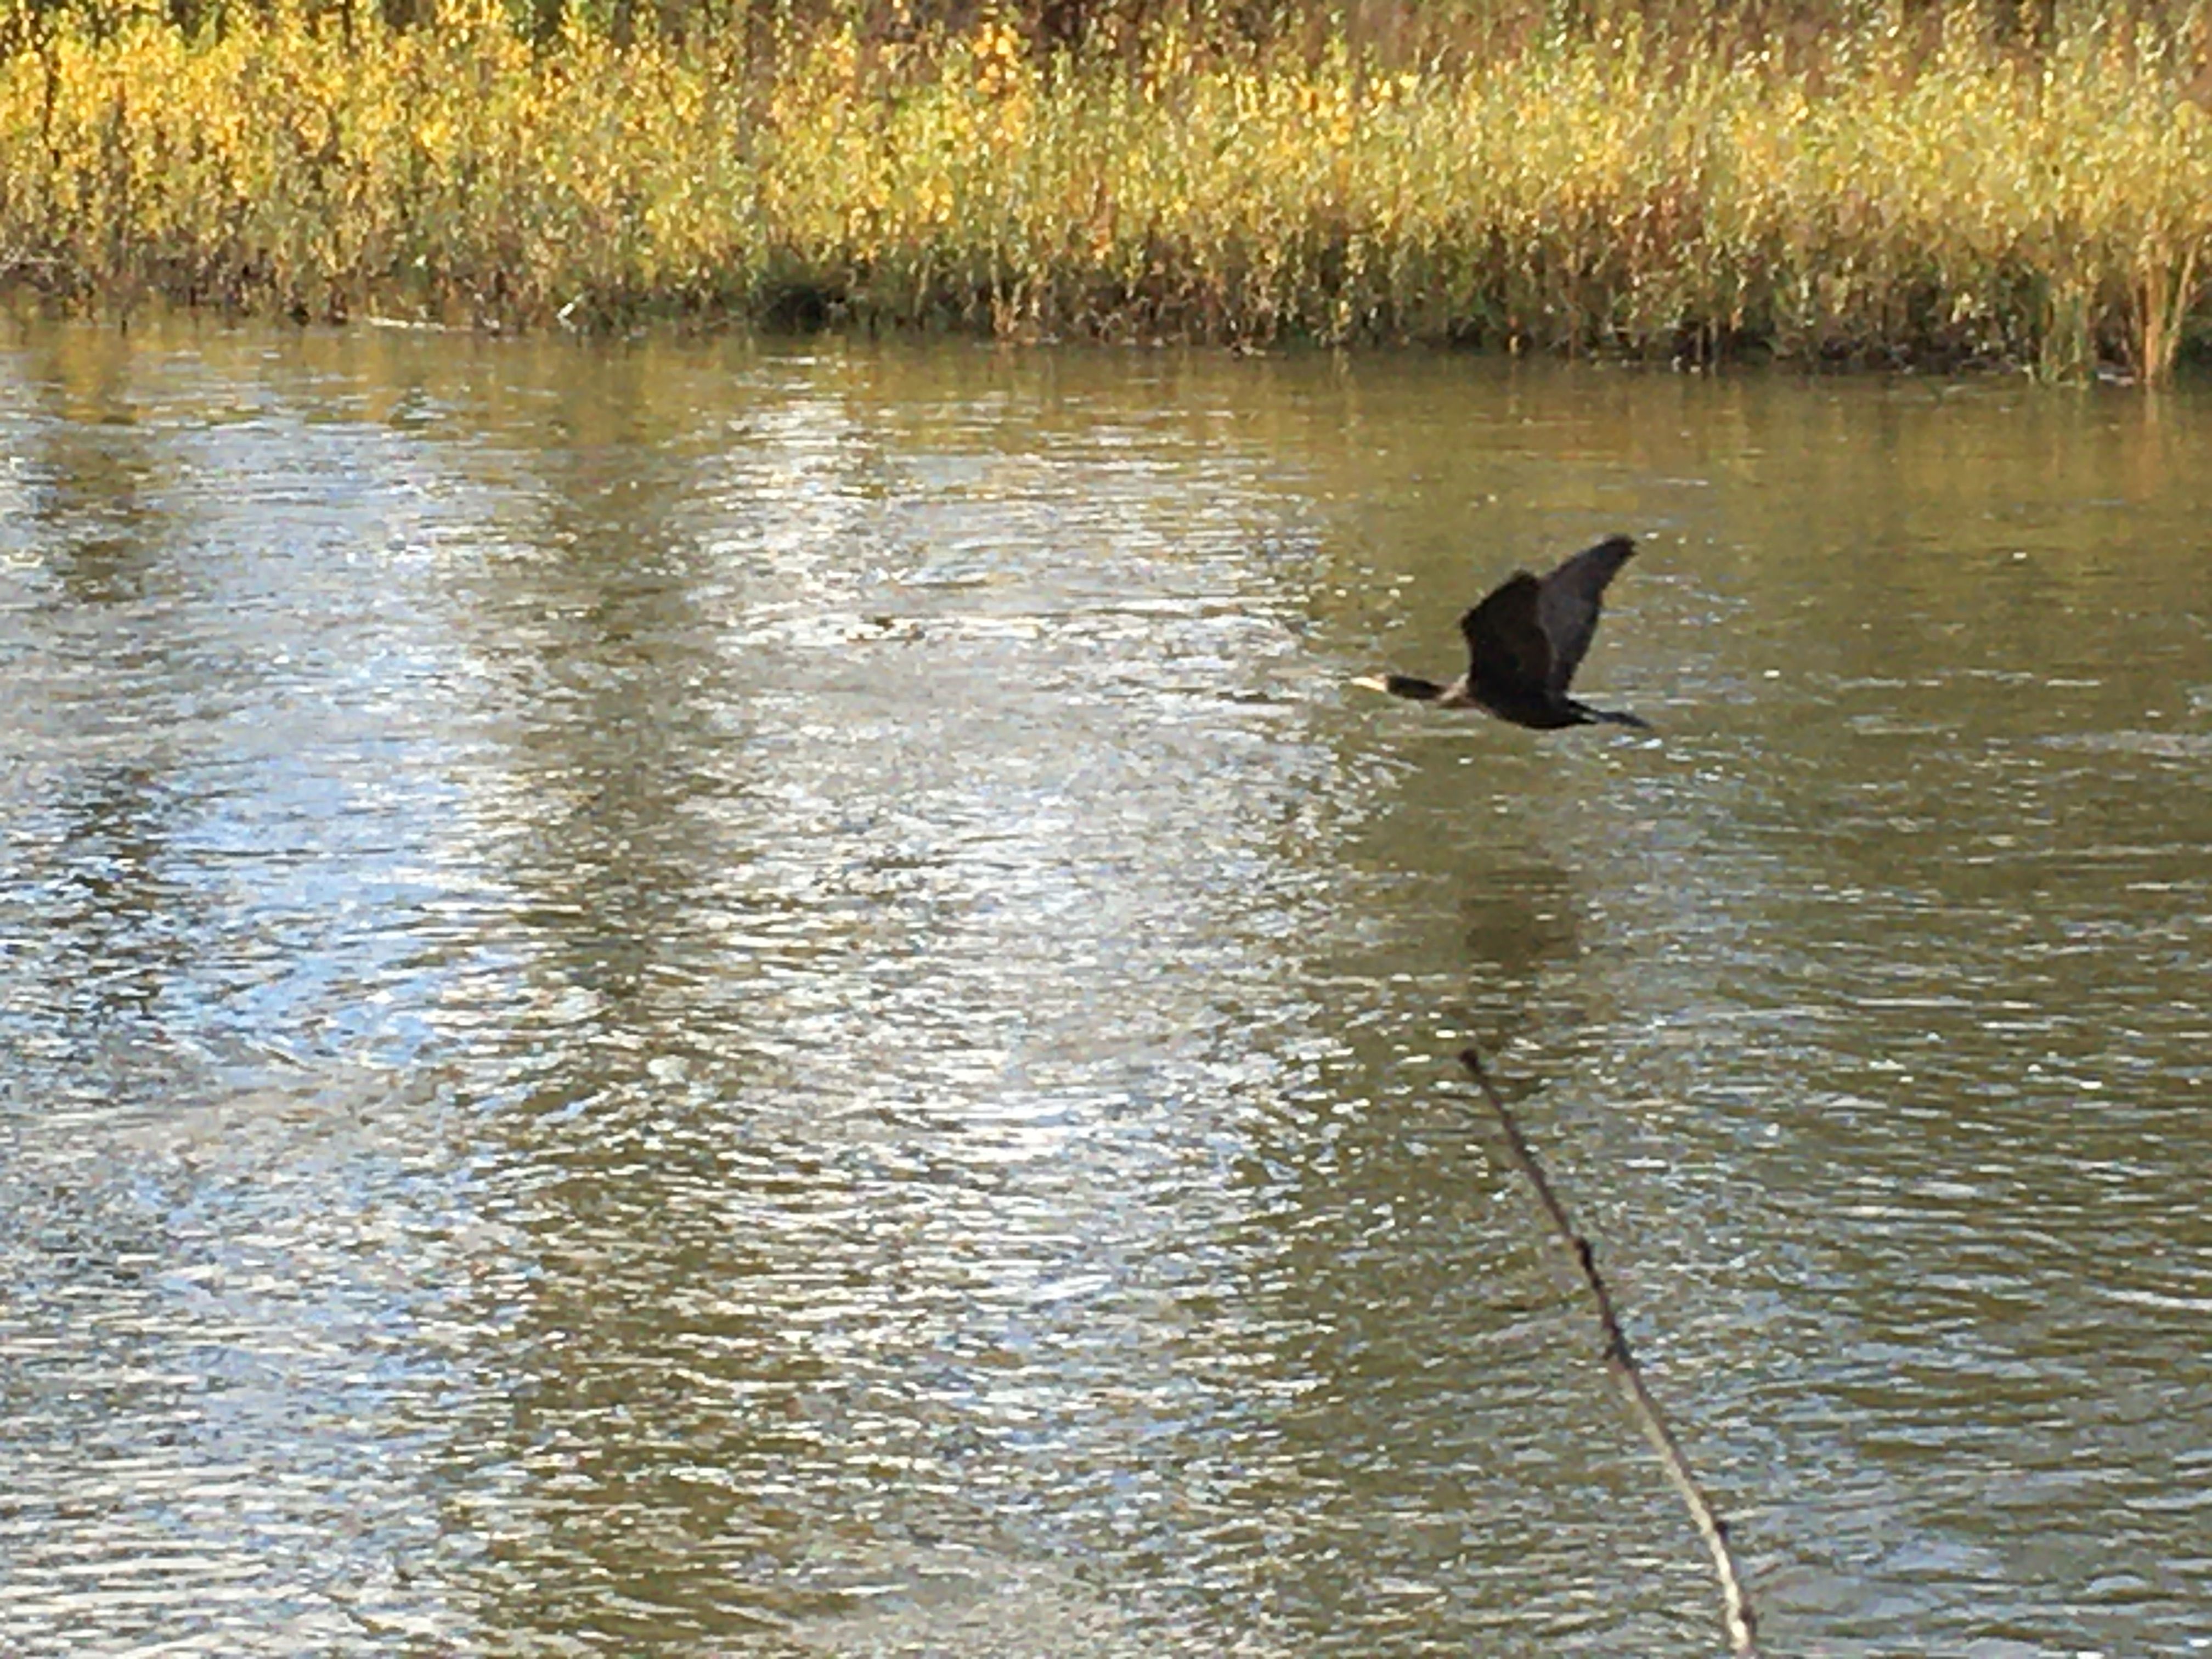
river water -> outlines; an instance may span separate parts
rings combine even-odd
[[[933,344],[508,342],[364,329],[344,334],[14,324],[0,349],[0,1653],[1254,1656],[1714,1652],[1719,1599],[1688,1520],[1607,1383],[1592,1316],[1452,1057],[1479,1044],[1608,1275],[1637,1352],[1735,1539],[1774,1652],[1999,1656],[2212,1652],[2212,396],[1896,379],[1714,378],[1426,355],[1255,357]],[[1365,694],[1358,673],[1456,672],[1455,614],[1492,580],[1618,529],[1639,537],[1578,688],[1655,726],[1537,734]]]

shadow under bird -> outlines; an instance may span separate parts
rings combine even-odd
[[[1569,686],[1592,641],[1607,585],[1635,550],[1632,538],[1617,534],[1569,558],[1542,578],[1519,570],[1462,616],[1460,625],[1470,652],[1468,672],[1448,685],[1397,673],[1359,678],[1354,684],[1444,708],[1479,708],[1502,720],[1539,730],[1604,722],[1650,730],[1648,723],[1632,714],[1594,708],[1567,695]]]

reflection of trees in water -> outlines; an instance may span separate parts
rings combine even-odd
[[[160,1003],[193,958],[188,889],[161,869],[185,808],[173,778],[179,747],[166,709],[197,690],[177,625],[161,611],[179,591],[170,459],[159,430],[137,423],[138,356],[126,339],[99,330],[62,329],[45,333],[29,374],[35,413],[9,423],[29,556],[44,579],[43,604],[18,613],[10,631],[27,637],[0,686],[0,717],[9,730],[23,797],[10,808],[12,878],[38,894],[38,925],[20,933],[4,1018],[53,1038],[39,1048],[101,1068],[105,1086],[128,1091],[104,1068],[133,1063],[166,1072],[170,1063],[141,1046],[161,1037]]]
[[[479,1587],[507,1631],[642,1641],[677,1629],[729,1634],[757,1627],[746,1612],[804,1547],[793,1492],[776,1492],[773,1474],[823,1455],[802,1402],[830,1382],[783,1322],[790,1279],[817,1253],[823,1285],[842,1283],[836,1217],[802,1224],[834,1146],[781,1139],[735,1115],[748,1092],[769,1100],[753,1029],[772,1017],[777,974],[790,950],[835,951],[836,915],[792,927],[787,897],[753,872],[763,854],[805,825],[775,823],[751,723],[769,667],[748,653],[744,611],[765,556],[796,532],[815,561],[838,552],[838,507],[864,492],[847,474],[872,464],[831,402],[729,385],[686,401],[684,362],[646,352],[577,355],[544,388],[552,409],[497,429],[528,492],[477,558],[455,568],[455,599],[506,716],[503,749],[472,802],[486,857],[503,864],[529,988],[492,1064],[502,1085],[528,1079],[522,1109],[504,1114],[498,1189],[522,1196],[511,1217],[534,1268],[516,1301],[486,1311],[503,1332],[492,1366],[505,1411],[465,1456],[488,1459],[519,1483],[500,1510],[502,1546],[480,1564]],[[788,1229],[733,1224],[733,1215],[777,1216],[781,1192],[798,1218]],[[702,407],[726,416],[699,437]]]
[[[457,569],[453,594],[504,710],[504,781],[477,809],[519,893],[549,1003],[577,988],[595,1000],[597,1012],[574,1036],[580,1052],[604,1036],[608,1051],[632,1053],[683,1028],[702,988],[695,975],[751,849],[730,832],[752,782],[745,760],[750,672],[733,637],[733,616],[750,574],[732,514],[769,518],[776,504],[729,500],[729,477],[757,462],[750,398],[738,392],[741,431],[722,436],[722,453],[694,440],[698,416],[664,385],[662,353],[577,356],[544,390],[554,410],[498,428],[527,489],[474,561]]]
[[[23,378],[32,390],[31,413],[9,420],[4,431],[15,465],[9,483],[20,495],[33,565],[49,580],[50,608],[36,614],[55,623],[52,646],[77,657],[69,665],[121,678],[158,647],[163,633],[130,608],[175,595],[180,585],[175,564],[177,465],[160,426],[143,423],[142,360],[125,337],[98,330],[70,328],[46,331]]]
[[[111,1071],[119,1065],[146,1072],[149,1085],[170,1079],[177,1061],[149,1045],[165,1041],[164,1006],[198,961],[191,918],[193,889],[163,869],[171,841],[186,812],[157,772],[144,766],[122,765],[80,769],[47,805],[31,846],[16,849],[16,878],[34,884],[39,895],[40,922],[16,989],[7,997],[6,1021],[52,1034],[40,1048],[68,1054],[72,1066],[92,1065],[106,1086],[128,1097],[131,1086]]]
[[[1543,980],[1548,972],[1573,960],[1579,950],[1572,884],[1565,872],[1554,866],[1526,863],[1486,869],[1461,897],[1459,918],[1466,963],[1463,997],[1471,1035],[1486,1054],[1499,1052],[1523,1035],[1550,1032],[1565,1012],[1543,997]]]

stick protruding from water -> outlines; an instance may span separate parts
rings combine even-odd
[[[1556,1235],[1571,1255],[1595,1304],[1605,1341],[1605,1363],[1641,1430],[1659,1456],[1671,1482],[1685,1503],[1711,1554],[1722,1591],[1724,1620],[1734,1654],[1755,1655],[1755,1619],[1729,1546],[1727,1524],[1706,1498],[1643,1378],[1615,1312],[1589,1241],[1576,1231],[1512,1115],[1487,1077],[1478,1052],[1470,1046],[1459,1057],[1502,1126],[1511,1161],[1530,1183]]]

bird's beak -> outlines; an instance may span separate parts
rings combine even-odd
[[[1389,689],[1386,678],[1378,675],[1367,675],[1353,678],[1349,684],[1387,694]]]

